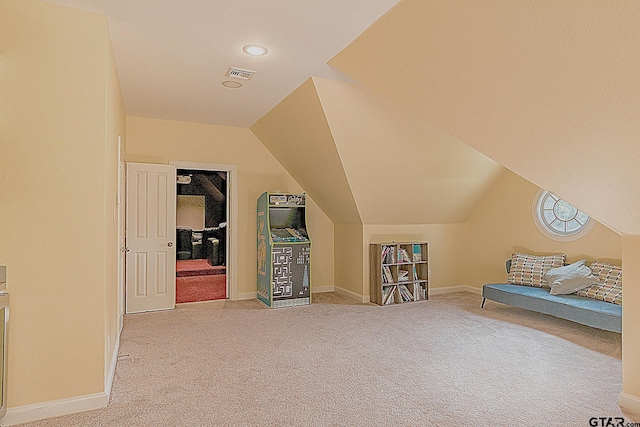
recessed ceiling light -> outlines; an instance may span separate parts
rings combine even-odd
[[[268,49],[263,46],[254,44],[250,44],[243,47],[243,51],[248,54],[254,56],[262,56],[268,53]]]
[[[226,87],[229,88],[239,88],[243,86],[243,84],[239,82],[233,81],[223,81],[221,84]]]

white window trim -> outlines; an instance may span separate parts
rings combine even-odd
[[[548,227],[541,217],[541,207],[545,194],[549,192],[541,188],[536,194],[533,200],[532,209],[532,214],[535,225],[542,234],[555,241],[562,242],[568,242],[577,240],[585,236],[593,227],[595,220],[589,216],[589,221],[578,232],[569,235],[559,234],[552,229]]]

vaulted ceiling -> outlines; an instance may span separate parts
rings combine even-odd
[[[360,216],[328,122],[325,115],[313,81],[309,79],[254,125],[251,130],[323,210],[334,223],[361,223]]]
[[[127,115],[241,127],[249,127],[296,88],[311,76],[351,80],[343,74],[327,65],[327,61],[342,49],[379,17],[396,4],[399,0],[252,0],[232,1],[210,0],[165,1],[153,0],[44,0],[107,15]],[[257,72],[249,81],[225,76],[229,67],[237,67]],[[242,49],[246,44],[259,44],[268,48],[268,55],[257,57],[246,55]],[[242,88],[228,88],[221,85],[224,80],[242,84]]]
[[[369,28],[329,63],[396,104],[480,151],[534,183],[559,195],[621,233],[640,234],[640,187],[637,183],[640,144],[640,2],[629,0],[612,2],[586,1],[551,2],[538,0],[477,2],[462,0],[404,0]]]
[[[635,164],[640,157],[640,25],[640,2],[629,0],[610,2],[507,0],[472,2],[465,0],[333,0],[318,2],[283,0],[231,2],[200,0],[178,3],[149,0],[49,0],[51,2],[107,14],[127,115],[248,127],[254,132],[336,223],[429,223],[465,221],[502,165],[567,200],[620,233],[640,234],[640,192]],[[220,84],[229,65],[258,71],[241,89],[227,89]],[[265,57],[249,57],[242,52],[243,44],[260,43],[271,49]]]
[[[495,162],[420,118],[396,105],[362,85],[313,77],[250,128],[335,223],[392,224],[424,224],[465,222],[502,168]]]

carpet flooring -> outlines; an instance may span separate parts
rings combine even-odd
[[[197,302],[224,299],[226,298],[226,275],[222,274],[204,275],[181,277],[176,277],[176,303],[180,303]]]
[[[336,294],[316,294],[312,305],[269,310],[256,301],[216,301],[178,306],[175,310],[126,316],[110,403],[107,408],[26,424],[31,427],[58,426],[515,426],[588,426],[590,417],[624,417],[628,423],[640,419],[619,409],[616,398],[621,389],[621,334],[602,331],[543,315],[487,301],[486,309],[479,309],[481,296],[464,292],[434,296],[428,301],[385,307],[357,303]]]

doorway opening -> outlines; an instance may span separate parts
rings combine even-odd
[[[225,171],[182,169],[178,167],[176,189],[176,303],[194,302],[225,299],[229,298],[229,292],[227,268],[228,261],[229,173]]]

